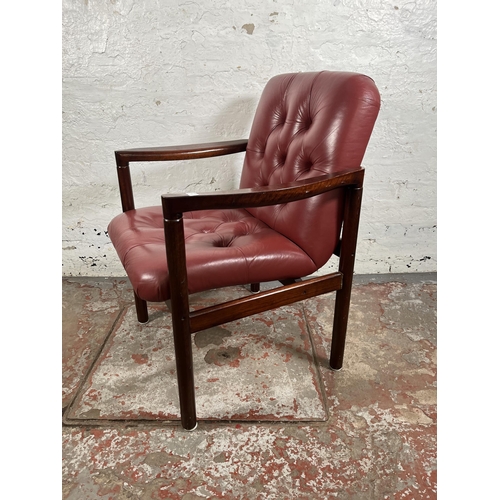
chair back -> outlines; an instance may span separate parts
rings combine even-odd
[[[324,71],[316,73],[303,73],[279,75],[272,78],[265,87],[256,111],[247,146],[240,184],[241,188],[269,186],[310,178],[343,170],[347,168],[360,166],[380,107],[380,96],[372,78],[354,73]],[[343,198],[342,189],[311,198],[275,206],[254,208],[247,211],[294,242],[307,253],[319,268],[330,258],[340,238],[343,213]]]

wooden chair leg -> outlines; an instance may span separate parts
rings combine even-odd
[[[343,362],[348,319],[352,286],[356,247],[362,196],[362,188],[354,188],[350,189],[345,201],[345,215],[340,254],[339,271],[343,274],[342,289],[338,290],[336,294],[330,361],[330,367],[335,370],[341,370]]]
[[[185,331],[183,313],[174,307],[172,314],[174,342],[179,397],[181,417],[181,422],[184,429],[189,430],[194,430],[197,426],[197,422],[195,400],[194,375],[193,369],[192,342],[190,333]]]
[[[138,320],[139,323],[144,324],[148,322],[149,320],[148,312],[147,307],[147,301],[146,301],[142,299],[134,292],[135,303],[137,316]]]
[[[344,355],[346,335],[347,331],[348,316],[350,304],[351,286],[346,286],[345,280],[343,282],[343,288],[336,293],[335,309],[334,314],[334,322],[332,336],[330,363],[330,367],[334,370],[339,370],[342,368]]]
[[[300,278],[295,278],[297,279],[292,278],[288,279],[280,280],[280,283],[285,286],[291,284],[300,282],[303,280]]]
[[[189,319],[189,303],[187,281],[183,220],[181,216],[177,219],[164,220],[167,251],[167,257],[170,274],[170,287],[172,315],[172,322],[174,341],[181,419],[182,427],[187,430],[194,430],[197,426],[194,377],[192,351],[192,343]]]

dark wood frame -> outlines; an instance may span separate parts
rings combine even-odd
[[[195,196],[183,194],[167,194],[161,196],[166,244],[166,252],[170,275],[171,307],[182,426],[189,431],[197,426],[191,335],[201,330],[336,290],[330,362],[330,367],[335,370],[342,368],[345,344],[363,187],[364,171],[363,167],[354,167],[345,171],[281,185],[221,192],[199,194]],[[340,257],[338,271],[325,276],[304,280],[289,280],[278,288],[191,312],[189,306],[183,220],[183,212],[196,210],[257,207],[292,202],[324,193],[334,189],[343,189],[345,206],[341,242],[335,253]],[[203,158],[232,154],[246,151],[247,139],[223,142],[159,148],[144,148],[115,151],[122,207],[124,212],[135,208],[129,162],[167,161]],[[139,322],[148,322],[147,302],[135,295],[136,310]],[[251,286],[252,291],[258,292],[259,284],[254,282]]]

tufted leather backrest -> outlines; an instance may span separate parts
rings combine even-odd
[[[241,188],[274,185],[313,177],[342,170],[346,168],[360,166],[380,107],[380,96],[374,83],[369,77],[353,73],[324,71],[317,73],[285,74],[274,77],[266,85],[259,103],[249,137],[240,184]],[[307,253],[319,268],[330,258],[339,240],[343,208],[341,190],[300,201],[276,206],[248,209],[252,214],[293,241]]]

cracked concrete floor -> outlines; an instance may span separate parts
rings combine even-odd
[[[400,275],[355,276],[344,368],[338,373],[327,368],[334,298],[332,294],[304,301],[288,311],[276,311],[269,317],[253,316],[246,325],[223,325],[225,329],[199,339],[197,348],[208,350],[199,364],[211,362],[219,372],[207,372],[206,380],[223,379],[225,405],[233,409],[233,421],[214,422],[208,419],[218,405],[207,406],[207,416],[194,432],[185,432],[175,420],[175,408],[167,420],[145,420],[129,411],[127,420],[90,418],[78,421],[67,416],[91,382],[101,409],[105,406],[103,385],[119,376],[119,369],[146,370],[154,365],[151,358],[132,349],[120,358],[107,379],[95,376],[96,367],[104,367],[126,311],[134,302],[127,279],[63,278],[63,364],[62,493],[64,499],[183,499],[212,498],[265,499],[436,499],[436,274],[408,274]],[[258,329],[271,335],[261,348],[277,355],[269,364],[257,351],[245,354],[243,347],[253,344],[251,336],[238,345],[230,342]],[[214,346],[240,356],[227,362],[214,363]],[[154,383],[136,385],[129,390],[130,405]],[[122,387],[109,395],[109,401],[124,399]],[[282,409],[288,405],[304,413],[300,419]],[[244,390],[232,390],[238,380],[251,380]],[[258,409],[275,408],[272,415],[259,415]],[[263,380],[261,372],[285,374]],[[250,401],[250,409],[241,412],[237,404]],[[258,384],[267,391],[252,391],[251,383]],[[299,362],[305,363],[302,372],[293,371]],[[156,321],[161,321],[165,311],[159,310]],[[243,287],[227,293],[244,293]],[[273,400],[282,401],[279,412]],[[242,358],[252,361],[246,369]],[[124,363],[125,358],[135,359],[135,363]],[[155,401],[155,390],[147,400]],[[200,294],[201,302],[210,296]],[[302,411],[297,402],[304,401]],[[252,399],[252,392],[260,394]]]

